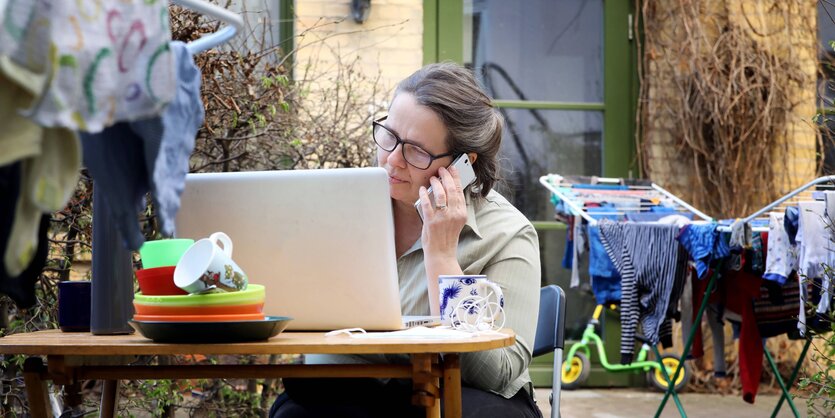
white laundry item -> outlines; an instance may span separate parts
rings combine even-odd
[[[799,262],[798,273],[807,278],[821,277],[823,273],[823,266],[827,261],[827,252],[829,237],[824,221],[825,203],[820,201],[799,202],[799,225],[797,239],[799,250]]]
[[[5,55],[29,70],[46,75],[46,82],[40,97],[26,115],[42,126],[61,127],[90,132],[98,132],[119,121],[132,121],[159,115],[176,91],[176,80],[169,46],[168,1],[138,1],[134,2],[91,0],[5,0],[4,20],[0,24],[0,55]]]
[[[573,288],[580,286],[580,269],[581,257],[585,252],[585,248],[586,244],[584,234],[583,219],[580,215],[574,216],[573,231],[572,269],[570,281],[570,287]]]
[[[798,269],[800,292],[800,302],[798,320],[798,329],[801,336],[805,335],[806,327],[806,313],[805,306],[808,299],[807,284],[812,278],[824,276],[823,264],[827,263],[827,253],[829,236],[824,218],[825,214],[825,203],[820,201],[799,202],[799,226],[796,241],[799,247],[799,265]]]
[[[785,283],[792,271],[798,269],[798,256],[796,246],[791,244],[784,226],[784,213],[772,212],[769,215],[769,232],[767,245],[766,268],[763,277],[765,279],[775,281],[781,284]]]

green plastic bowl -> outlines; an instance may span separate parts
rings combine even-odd
[[[134,295],[134,302],[138,304],[153,306],[183,307],[190,306],[218,306],[227,305],[227,306],[263,303],[265,296],[265,289],[263,285],[253,284],[249,284],[245,290],[233,292],[225,292],[201,294],[189,295],[173,295],[157,296],[145,295],[138,293]]]
[[[182,256],[189,247],[194,244],[194,240],[190,239],[162,239],[164,240],[146,241],[139,250],[143,268],[147,269],[161,267],[176,266]]]

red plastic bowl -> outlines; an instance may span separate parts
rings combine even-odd
[[[140,289],[143,295],[151,295],[155,296],[164,295],[185,295],[189,293],[181,289],[174,284],[173,274],[176,266],[161,267],[137,270],[136,275]]]

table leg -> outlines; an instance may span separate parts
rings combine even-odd
[[[41,378],[42,374],[46,369],[40,357],[30,357],[25,360],[23,368],[24,381],[31,415],[35,418],[47,418],[53,416],[51,405],[49,401],[47,386],[46,382]]]
[[[118,401],[119,386],[120,380],[105,380],[103,383],[102,394],[101,409],[100,418],[112,418],[116,416]]]
[[[460,358],[458,354],[445,354],[443,360],[443,378],[444,382],[443,386],[444,414],[444,418],[460,418],[462,414],[462,400],[461,379]]]
[[[440,391],[438,377],[432,373],[432,365],[434,356],[427,354],[414,354],[411,356],[413,389],[412,404],[426,408],[426,418],[440,418]]]

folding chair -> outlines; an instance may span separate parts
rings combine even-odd
[[[564,345],[565,321],[565,293],[559,286],[551,285],[541,288],[539,313],[533,352],[534,357],[553,352],[554,356],[552,387],[552,393],[550,398],[551,408],[551,418],[560,418],[560,399],[562,362]]]

